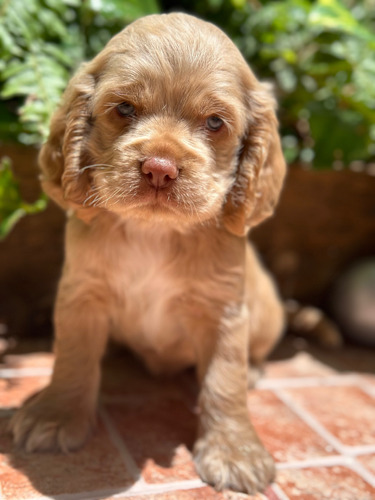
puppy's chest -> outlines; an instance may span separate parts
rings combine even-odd
[[[171,242],[167,235],[154,231],[145,232],[141,231],[128,231],[123,242],[113,270],[116,298],[116,315],[122,332],[126,335],[139,335],[148,333],[155,336],[168,316],[173,305],[181,300],[185,292],[182,280],[178,271],[178,261],[174,258]]]

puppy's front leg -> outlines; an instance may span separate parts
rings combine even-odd
[[[258,490],[262,491],[274,478],[274,465],[273,460],[260,441],[249,419],[246,401],[247,389],[248,351],[248,341],[249,325],[245,307],[227,311],[218,328],[219,332],[210,336],[205,332],[201,346],[198,372],[201,379],[201,391],[199,399],[200,413],[200,435],[194,449],[195,460],[198,471],[202,479],[219,489],[228,488],[253,494]]]
[[[56,360],[50,385],[45,389],[25,402],[24,406],[16,413],[11,422],[11,427],[16,445],[23,447],[29,452],[35,451],[56,450],[68,451],[80,447],[86,439],[95,420],[95,413],[100,376],[100,361],[108,338],[108,321],[103,302],[100,297],[92,295],[92,291],[81,290],[77,291],[77,287],[63,278],[59,290],[55,311],[55,348]]]

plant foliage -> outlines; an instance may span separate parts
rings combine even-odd
[[[143,15],[158,12],[156,0],[63,0],[0,0],[0,98],[0,135],[3,141],[16,140],[21,143],[31,145],[39,145],[47,136],[50,117],[58,102],[71,74],[81,61],[90,58],[101,49],[111,36],[130,22]],[[19,189],[11,170],[10,161],[4,160],[0,172],[0,237],[5,235],[19,218],[26,213],[33,213],[45,207],[45,200],[43,196],[32,205],[23,202]]]
[[[4,118],[0,125],[0,132],[7,137],[15,135],[22,144],[38,144],[47,137],[49,119],[58,102],[71,74],[81,61],[90,58],[101,50],[110,37],[130,22],[141,16],[159,11],[155,0],[88,0],[84,2],[79,0],[14,0],[0,0],[0,78],[1,86],[0,95],[3,100],[1,111],[6,110],[0,115]],[[10,113],[16,109],[18,116],[14,115],[14,122],[19,118],[21,127],[16,123],[9,123]]]
[[[211,20],[223,28],[237,44],[259,77],[273,81],[278,96],[281,127],[284,151],[289,162],[297,162],[318,168],[343,167],[355,161],[368,162],[375,160],[375,0],[299,0],[265,1],[253,0],[242,2],[231,0],[181,0],[179,7]],[[176,6],[175,1],[163,3],[169,7]]]
[[[345,166],[354,161],[371,162],[375,156],[375,0],[289,0],[277,1],[249,0],[145,0],[0,0],[0,135],[3,140],[16,140],[22,144],[38,145],[47,137],[49,119],[71,74],[82,60],[89,59],[99,51],[113,34],[138,17],[160,11],[183,10],[212,21],[222,27],[237,44],[259,77],[273,81],[279,98],[279,111],[284,150],[288,160],[316,167]],[[9,163],[4,162],[0,174],[0,226],[4,232],[18,216],[26,211],[10,169]]]
[[[23,201],[18,184],[13,175],[11,168],[11,162],[9,158],[3,157],[0,164],[0,212],[3,216],[0,220],[0,239],[6,235],[20,218],[27,214],[32,214],[38,212],[46,207],[46,198],[43,194],[35,203],[27,203]]]
[[[375,85],[370,83],[375,81],[375,2],[342,3],[338,0],[317,0],[313,2],[302,0],[288,0],[284,2],[270,3],[249,15],[242,26],[244,37],[239,41],[248,59],[256,57],[259,62],[258,68],[265,76],[273,78],[278,87],[281,99],[281,120],[283,124],[284,145],[290,160],[297,160],[306,163],[313,163],[315,167],[328,167],[335,163],[345,165],[357,160],[369,161],[375,157]]]

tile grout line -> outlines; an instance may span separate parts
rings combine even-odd
[[[114,489],[105,489],[101,490],[87,491],[76,493],[64,493],[56,495],[50,496],[30,497],[25,500],[89,500],[87,499],[94,500],[100,500],[104,497],[111,498],[115,498],[114,495],[118,494],[119,488]]]
[[[367,382],[365,381],[359,385],[360,389],[368,395],[373,398],[375,398],[375,387],[374,387],[370,384]]]
[[[354,458],[349,462],[349,467],[373,487],[375,488],[375,476],[368,469],[355,459]]]
[[[299,469],[315,467],[330,467],[342,465],[346,465],[353,459],[342,455],[334,455],[332,456],[320,457],[304,460],[298,461],[282,462],[276,463],[276,470]]]
[[[99,414],[105,426],[113,445],[115,446],[119,453],[126,468],[130,474],[134,481],[138,481],[141,476],[141,473],[125,443],[121,436],[117,430],[116,427],[104,406],[102,404],[99,409]]]
[[[344,451],[343,453],[347,456],[353,457],[353,458],[358,456],[375,453],[375,445],[362,445],[350,446],[342,444],[341,443],[342,448]]]
[[[274,390],[275,395],[280,399],[311,428],[333,447],[337,451],[342,455],[348,457],[354,457],[362,455],[375,453],[375,444],[367,445],[349,446],[344,444],[327,430],[310,412],[302,407],[297,403],[288,395],[282,390]]]
[[[288,470],[310,468],[328,467],[343,466],[349,468],[369,484],[373,487],[375,487],[375,476],[365,467],[356,460],[356,458],[339,455],[331,457],[321,457],[316,459],[312,459],[304,461],[289,462],[276,464],[277,470]]]
[[[275,395],[288,407],[297,415],[311,428],[337,451],[342,455],[346,455],[346,450],[342,443],[326,429],[323,425],[319,423],[317,419],[306,410],[297,403],[289,396],[282,390],[274,390]]]
[[[160,493],[172,491],[177,488],[179,489],[200,488],[207,485],[199,479],[195,479],[168,483],[160,483],[150,484],[146,483],[139,469],[125,443],[123,439],[117,430],[116,426],[113,422],[106,409],[101,405],[99,412],[100,416],[102,419],[108,432],[112,442],[119,452],[126,468],[135,482],[131,487],[126,488],[126,490],[113,496],[113,498],[117,498],[119,494],[123,497],[130,497],[139,494],[152,494],[153,492]]]
[[[308,425],[332,446],[342,455],[342,463],[330,464],[333,465],[343,465],[349,468],[358,474],[362,479],[373,487],[375,487],[375,476],[357,461],[353,455],[353,448],[344,445],[338,440],[306,410],[297,403],[282,390],[275,390],[274,393],[278,397]],[[296,462],[294,467],[293,464],[288,464],[291,469],[301,465]],[[362,450],[364,447],[356,447]],[[335,460],[339,460],[337,456]],[[328,462],[326,464],[327,467]]]
[[[134,485],[134,488],[130,488],[126,491],[122,493],[115,494],[113,497],[114,499],[119,498],[130,498],[140,494],[143,495],[149,495],[153,494],[166,493],[176,491],[180,491],[192,489],[199,489],[208,486],[208,485],[199,479],[189,480],[179,481],[167,483],[157,483],[153,484],[147,483],[140,485],[140,482]]]
[[[375,475],[359,462],[354,457],[375,452],[375,445],[367,445],[349,446],[345,445],[332,434],[308,411],[282,389],[321,386],[353,386],[357,387],[370,396],[375,398],[375,388],[355,374],[323,377],[306,377],[302,379],[287,378],[262,380],[256,385],[255,389],[262,390],[270,390],[290,409],[297,415],[312,429],[334,448],[340,455],[325,457],[303,461],[287,462],[277,464],[278,470],[292,469],[312,467],[346,466],[355,472],[366,482],[375,488]],[[146,483],[142,477],[139,469],[112,419],[103,405],[99,411],[102,420],[113,444],[118,451],[127,470],[135,482],[129,487],[124,486],[123,491],[119,488],[86,492],[37,497],[32,500],[87,500],[87,498],[98,499],[108,495],[112,498],[130,498],[141,494],[146,495],[189,489],[196,489],[208,486],[199,479],[153,484]],[[0,378],[10,379],[23,377],[50,376],[53,368],[0,368]],[[277,483],[270,487],[281,500],[290,500]],[[128,396],[123,396],[124,402]]]
[[[299,388],[321,386],[341,386],[350,385],[359,386],[359,380],[356,374],[345,375],[335,375],[320,377],[283,378],[277,379],[278,378],[270,379],[261,379],[255,384],[255,389],[262,390],[274,390],[286,388]]]
[[[278,499],[279,500],[290,500],[289,497],[288,497],[277,483],[273,483],[271,486],[271,490],[274,492]]]
[[[22,378],[25,377],[25,378],[43,376],[51,376],[54,368],[0,368],[0,379]]]
[[[98,500],[106,497],[115,499],[130,498],[141,495],[148,495],[193,489],[199,489],[208,485],[199,479],[195,479],[166,483],[144,484],[139,481],[135,482],[132,486],[126,487],[125,486],[121,492],[121,488],[116,488],[81,492],[77,493],[68,493],[50,496],[32,497],[27,500],[86,500],[90,497],[90,500]]]

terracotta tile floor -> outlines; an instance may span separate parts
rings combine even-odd
[[[46,453],[30,455],[14,449],[7,428],[10,416],[23,400],[47,384],[53,363],[53,356],[47,352],[33,353],[33,346],[22,344],[17,354],[5,356],[0,368],[0,498],[6,500],[36,499],[79,500],[121,498],[144,500],[246,500],[375,500],[375,352],[348,348],[331,353],[320,351],[311,354],[293,349],[291,339],[278,349],[277,356],[285,359],[269,361],[264,376],[248,396],[248,409],[259,435],[276,460],[278,472],[276,482],[268,488],[264,495],[250,496],[228,491],[220,493],[203,483],[196,474],[191,454],[196,428],[195,402],[197,393],[193,372],[188,371],[172,379],[156,379],[149,376],[138,362],[127,353],[113,353],[105,358],[98,427],[93,437],[81,451],[67,455]]]

